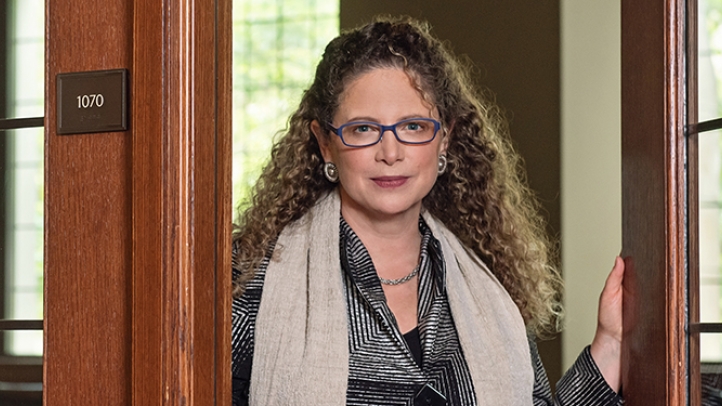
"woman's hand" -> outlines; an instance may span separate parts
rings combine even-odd
[[[591,347],[591,355],[609,386],[618,394],[621,387],[621,347],[623,331],[623,319],[622,315],[623,291],[622,282],[624,277],[625,265],[622,257],[616,257],[614,266],[607,279],[599,300],[598,319],[597,329]]]

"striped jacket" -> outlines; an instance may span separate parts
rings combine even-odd
[[[341,264],[347,303],[350,358],[347,394],[347,405],[405,405],[422,404],[426,400],[435,404],[467,406],[476,405],[477,401],[470,375],[456,332],[445,292],[443,254],[437,241],[421,219],[419,225],[422,237],[419,278],[419,321],[417,329],[404,335],[398,329],[393,315],[386,305],[382,289],[369,254],[359,239],[345,221],[341,219],[340,236]],[[587,347],[573,366],[557,384],[557,397],[552,396],[549,383],[534,340],[530,339],[530,357],[535,369],[534,406],[559,405],[610,406],[623,404],[622,398],[609,388],[593,361]],[[234,300],[232,308],[233,406],[247,405],[254,344],[254,327],[262,292],[267,259],[260,268],[242,296]]]

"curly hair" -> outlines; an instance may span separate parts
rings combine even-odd
[[[313,83],[303,96],[298,109],[290,118],[288,127],[272,148],[271,158],[253,189],[248,208],[239,214],[240,222],[234,231],[234,296],[240,295],[284,227],[308,211],[318,199],[337,186],[324,178],[322,171],[323,161],[317,141],[310,129],[312,121],[331,123],[345,87],[357,77],[375,68],[401,68],[408,74],[424,99],[436,107],[444,128],[449,129],[448,166],[423,201],[423,207],[445,224],[462,242],[482,259],[506,289],[520,310],[529,331],[540,337],[551,335],[559,330],[563,311],[561,304],[562,281],[554,264],[556,258],[554,248],[545,230],[545,223],[539,214],[539,203],[527,184],[520,157],[512,147],[505,121],[499,109],[472,85],[470,75],[471,65],[455,58],[442,42],[431,35],[428,24],[408,19],[380,18],[362,27],[343,33],[328,44],[317,68]]]

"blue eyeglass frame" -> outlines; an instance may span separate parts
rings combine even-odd
[[[429,118],[408,118],[391,125],[383,125],[377,122],[365,121],[354,121],[346,123],[336,128],[330,123],[326,123],[334,133],[341,138],[343,144],[350,147],[365,147],[377,144],[382,140],[383,134],[387,131],[391,131],[399,142],[404,144],[417,145],[426,144],[432,142],[441,128],[441,123],[435,119]],[[434,127],[434,134],[429,140],[421,142],[411,142],[400,139],[396,131],[396,127],[400,124],[407,122],[413,122],[415,121],[424,121],[433,123]],[[351,125],[365,125],[363,124],[376,126],[380,128],[379,138],[375,141],[371,143],[360,145],[351,145],[346,142],[343,137],[342,134],[343,129]]]

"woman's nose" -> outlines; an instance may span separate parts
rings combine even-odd
[[[398,141],[398,140],[392,130],[386,130],[381,135],[381,139],[379,143],[380,147],[377,153],[377,159],[385,162],[388,164],[392,164],[397,161],[403,159],[403,151],[404,147],[402,143]]]

